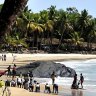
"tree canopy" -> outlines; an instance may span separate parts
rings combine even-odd
[[[93,18],[92,15],[90,15],[86,9],[85,9],[80,12],[74,7],[70,7],[65,9],[67,10],[62,9],[58,10],[57,11],[56,6],[52,6],[49,8],[45,10],[43,10],[37,13],[32,12],[29,8],[28,10],[28,6],[26,6],[27,0],[5,0],[3,7],[1,4],[0,9],[0,41],[2,41],[8,44],[12,45],[21,44],[22,42],[23,46],[25,42],[26,43],[25,45],[29,46],[33,47],[37,47],[39,48],[41,44],[49,44],[49,46],[53,46],[52,45],[56,44],[59,46],[56,48],[59,48],[67,42],[67,46],[69,44],[77,46],[81,46],[82,42],[85,42],[89,44],[89,45],[92,43],[96,43],[96,18]],[[14,40],[17,43],[15,44],[14,44]],[[13,42],[10,42],[11,38]],[[8,37],[7,39],[3,37]],[[32,43],[29,43],[30,42]],[[10,44],[11,43],[13,44]]]

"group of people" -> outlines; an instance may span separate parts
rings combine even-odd
[[[12,74],[12,80],[7,79],[5,82],[5,86],[9,86],[16,87],[16,86],[20,88],[23,88],[30,91],[30,92],[34,92],[32,91],[36,92],[40,92],[40,83],[35,80],[34,80],[32,71],[28,71],[26,75],[23,74],[23,76],[21,71],[19,75],[20,76],[16,76],[16,66],[15,63],[13,67],[11,72],[11,67],[9,64],[8,71],[8,75],[6,76],[11,76]],[[48,93],[52,93],[50,92],[58,94],[58,84],[55,83],[55,79],[56,75],[54,70],[53,73],[51,75],[53,89],[51,92],[51,88],[49,84],[47,83],[46,82],[44,92]],[[77,74],[74,75],[73,83],[72,84],[71,88],[74,89],[78,89],[80,84],[82,89],[83,87],[84,78],[81,72],[80,76],[80,80],[77,79]]]
[[[24,77],[21,75],[21,72],[19,76],[16,76],[16,77],[12,77],[12,80],[7,79],[5,82],[5,84],[6,86],[12,86],[12,87],[16,87],[16,86],[20,88],[23,88],[30,91],[31,92],[35,91],[35,92],[40,92],[40,83],[38,83],[36,80],[33,79],[32,72],[30,72],[30,74],[24,75]],[[29,72],[28,72],[29,73]]]
[[[79,81],[77,78],[77,74],[74,75],[73,83],[72,84],[71,88],[74,89],[78,89],[80,84],[81,86],[81,90],[83,87],[84,78],[81,72],[80,77]]]
[[[16,86],[20,88],[23,88],[30,91],[31,92],[35,91],[36,92],[40,92],[40,83],[35,80],[34,80],[32,71],[28,71],[26,75],[22,74],[22,72],[20,72],[19,76],[15,76],[13,75],[11,80],[9,80],[7,79],[5,83],[6,86],[9,86],[16,87]],[[55,84],[54,74],[56,73],[54,71],[51,75],[51,76],[53,80],[52,83],[53,89],[51,92],[51,86],[47,83],[46,82],[44,92],[47,93],[54,93],[58,94],[58,86],[59,85]],[[8,76],[10,76],[11,75],[10,70],[8,72]],[[11,66],[9,66],[9,69],[12,69],[11,68]],[[13,72],[14,68],[13,68],[12,72],[15,73]],[[15,66],[16,68],[15,64],[13,67]]]
[[[2,61],[6,61],[6,57],[7,59],[6,54],[2,54],[2,56],[0,56],[0,58]]]
[[[10,64],[7,69],[8,71],[7,76],[14,76],[12,77],[16,76],[16,64],[14,64],[12,68]]]
[[[79,88],[83,89],[83,86],[84,78],[81,72],[80,77],[79,81],[77,78],[77,74],[74,75],[73,83],[72,84],[71,88],[74,89],[79,89]],[[53,86],[55,83],[55,79],[56,75],[54,71],[53,72],[51,75],[52,82]],[[81,86],[82,87],[79,86],[80,84]],[[54,91],[54,86],[53,89]]]
[[[7,60],[7,55],[6,54],[2,54],[0,57],[0,60],[5,61]],[[13,62],[12,63],[15,61],[16,57],[16,56],[15,54],[14,56],[12,52]]]

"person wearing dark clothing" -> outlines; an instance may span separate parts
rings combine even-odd
[[[29,81],[24,81],[24,89],[28,90],[29,89],[28,82]]]
[[[33,92],[34,86],[32,82],[32,80],[31,78],[29,85],[29,91],[32,92]]]
[[[33,76],[33,74],[31,70],[29,73],[29,77],[32,78]]]
[[[40,92],[40,84],[38,82],[35,87],[35,92]]]
[[[4,55],[2,53],[2,61],[4,61]]]
[[[55,76],[55,71],[53,71],[53,73],[51,75],[52,82],[53,88],[53,94],[54,92],[54,86],[55,80],[56,74]]]
[[[52,74],[51,73],[52,84],[56,83],[55,82],[55,78],[56,76],[54,70]]]
[[[29,79],[27,75],[24,75],[24,81],[27,82],[29,81]]]
[[[11,65],[9,65],[7,69],[8,71],[8,72],[7,76],[11,76]]]
[[[51,93],[51,91],[50,87],[48,83],[46,83],[44,92]]]
[[[6,80],[5,82],[5,86],[11,87],[10,86],[10,80]]]
[[[77,84],[77,74],[75,74],[73,82],[73,84]]]
[[[14,64],[12,72],[13,73],[13,77],[16,76],[16,65]]]
[[[55,84],[53,86],[53,93],[59,94],[58,93],[58,86],[59,85]]]
[[[80,82],[82,89],[83,87],[84,78],[81,72],[80,77]]]
[[[77,73],[76,75],[75,73],[74,78],[71,88],[74,89],[78,89],[77,80]]]
[[[4,61],[6,61],[6,55],[4,55]]]

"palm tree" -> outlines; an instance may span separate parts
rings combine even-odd
[[[25,38],[21,38],[21,40],[18,35],[18,34],[14,36],[13,37],[9,35],[7,35],[4,39],[5,43],[11,47],[14,48],[14,47],[18,49],[18,46],[21,46],[27,48],[28,46],[26,42],[25,43]]]
[[[70,35],[72,39],[71,39],[73,43],[74,44],[76,45],[74,46],[80,46],[84,40],[85,39],[81,38],[81,33],[79,32],[74,32],[70,34]]]
[[[68,15],[68,19],[70,23],[73,27],[73,28],[75,31],[79,31],[78,28],[78,19],[80,16],[79,12],[78,11],[75,7],[71,7],[67,8],[67,11],[66,11]]]
[[[4,37],[6,33],[7,34],[9,31],[10,33],[11,28],[15,21],[18,14],[20,14],[20,13],[24,8],[27,3],[28,0],[5,0],[4,4],[0,13],[0,37],[1,39],[3,35]]]
[[[48,8],[48,12],[49,20],[54,20],[55,18],[56,10],[56,6],[50,6],[52,7]]]
[[[70,14],[78,13],[78,10],[74,7],[68,7],[70,8],[66,8],[67,12]]]
[[[54,29],[53,26],[54,28],[54,22],[52,20],[48,20],[44,25],[45,27],[45,31],[47,31],[48,37],[49,39],[50,37],[50,43],[49,43],[51,47],[52,43],[52,34],[54,33],[52,33]]]
[[[64,11],[60,12],[62,14],[60,14],[58,22],[59,26],[59,33],[61,37],[59,41],[59,44],[58,49],[62,43],[62,42],[64,38],[67,39],[68,38],[68,34],[70,33],[67,33],[73,30],[73,28],[70,24],[68,20],[67,13],[66,13]]]
[[[34,46],[38,48],[38,41],[39,33],[42,32],[43,32],[42,24],[34,23],[35,22],[30,22],[29,24],[28,22],[27,28],[31,31],[32,31],[34,35],[33,34],[34,42]]]
[[[86,30],[89,24],[90,24],[89,20],[91,19],[91,16],[87,14],[89,13],[84,9],[81,13],[81,14],[78,20],[78,26],[80,31],[81,29],[82,34],[84,39],[86,39],[86,34],[88,33],[85,33],[89,31]]]
[[[81,33],[80,32],[76,32],[76,31],[70,34],[71,39],[69,40],[71,41],[70,46],[69,48],[72,53],[72,47],[71,49],[72,45],[73,45],[76,51],[76,48],[79,52],[80,48],[81,47],[82,47],[84,40],[81,36]]]
[[[30,9],[29,11],[27,6],[26,6],[23,12],[16,18],[16,20],[15,24],[16,22],[15,26],[16,24],[15,28],[16,26],[18,30],[22,33],[23,33],[24,37],[27,37],[27,32],[28,32],[27,28],[27,24],[31,22],[32,21],[34,17],[33,13],[30,13]],[[25,34],[24,35],[24,33],[25,33]]]
[[[25,37],[26,39],[27,33],[27,23],[23,18],[17,17],[16,21],[13,27],[13,28],[12,32],[14,30],[16,34],[17,33],[20,34],[22,39],[22,37]],[[16,29],[14,29],[14,28],[15,28]],[[12,34],[13,34],[14,33],[12,33]]]
[[[88,27],[88,31],[89,31],[87,36],[88,48],[90,48],[91,50],[92,45],[91,47],[92,44],[91,43],[96,41],[96,23],[95,19],[94,19],[90,21],[90,25]]]
[[[51,6],[50,8],[48,8],[48,18],[49,20],[47,22],[48,25],[51,27],[49,28],[50,31],[49,31],[50,33],[49,34],[51,33],[51,35],[50,35],[50,40],[51,42],[50,42],[50,45],[52,49],[52,38],[53,38],[53,35],[55,31],[54,31],[54,28],[55,28],[55,23],[56,23],[56,6]],[[51,30],[50,29],[51,29]]]
[[[42,10],[44,11],[40,11],[39,19],[38,22],[42,24],[46,23],[49,19],[48,18],[48,11],[46,10]]]

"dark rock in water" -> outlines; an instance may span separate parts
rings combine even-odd
[[[33,72],[33,76],[37,77],[50,78],[53,71],[55,71],[55,72],[57,76],[66,77],[73,77],[76,72],[74,72],[76,71],[71,68],[65,66],[65,65],[58,63],[57,63],[50,61],[38,61],[36,62],[35,62],[28,64],[24,66],[22,66],[18,68],[17,69],[17,75],[21,74],[19,73],[22,72],[22,74],[26,74],[29,72],[27,71],[32,71]]]

